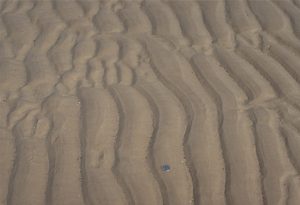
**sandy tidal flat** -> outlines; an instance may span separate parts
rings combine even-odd
[[[300,205],[300,0],[131,0],[0,0],[0,205]]]

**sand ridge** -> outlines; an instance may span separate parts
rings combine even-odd
[[[0,0],[0,205],[261,205],[298,205],[300,201],[300,62],[300,0],[57,0]],[[161,168],[167,164],[170,169],[167,173]]]

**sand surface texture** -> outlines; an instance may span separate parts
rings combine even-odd
[[[0,0],[0,205],[300,205],[300,0],[211,0],[207,1],[185,0],[132,0]]]

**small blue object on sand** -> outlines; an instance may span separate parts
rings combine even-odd
[[[170,165],[166,164],[165,164],[161,166],[162,171],[165,172],[169,172],[171,169]]]

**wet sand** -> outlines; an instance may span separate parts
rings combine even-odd
[[[0,0],[0,205],[300,205],[300,0],[126,0]]]

